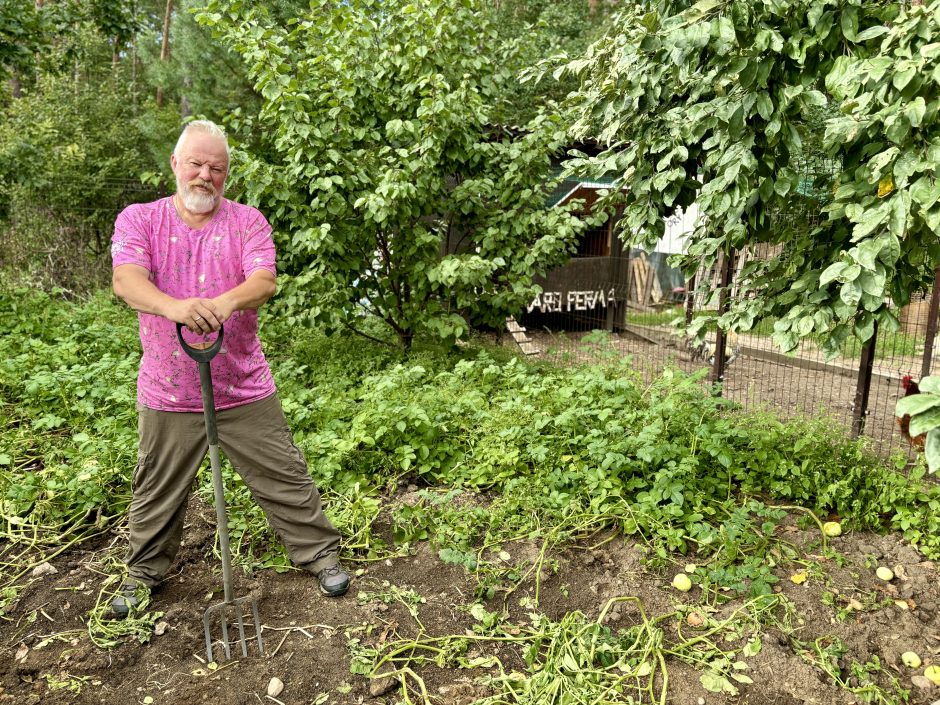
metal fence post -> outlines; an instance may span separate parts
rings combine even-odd
[[[929,307],[925,338],[924,349],[921,372],[921,378],[928,376],[931,372],[931,368],[934,344],[936,337],[938,325],[938,306],[940,306],[940,266],[938,266],[935,272],[935,277]]]
[[[857,438],[864,432],[865,424],[868,414],[868,405],[872,379],[873,367],[878,331],[878,325],[876,320],[871,338],[864,344],[861,354],[853,412],[852,437]]]
[[[685,307],[685,320],[687,325],[692,324],[694,309],[694,302],[696,278],[696,274],[693,274],[691,278],[688,280],[687,285]]]
[[[734,249],[730,248],[728,252],[721,255],[723,260],[720,281],[719,306],[718,315],[722,315],[727,311],[728,303],[728,291],[732,278],[735,255]],[[710,380],[715,383],[723,382],[726,363],[726,334],[719,326],[716,330],[716,338],[713,367]]]

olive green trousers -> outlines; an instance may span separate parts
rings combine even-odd
[[[303,455],[294,443],[277,395],[237,407],[216,412],[220,447],[264,511],[273,529],[285,546],[293,563],[313,572],[337,564],[340,535],[323,513],[319,493],[309,474]],[[187,505],[196,474],[207,453],[208,445],[203,413],[159,411],[139,406],[139,458],[132,482],[133,496],[129,512],[129,549],[125,560],[130,578],[152,586],[163,579],[179,549]]]

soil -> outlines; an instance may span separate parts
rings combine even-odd
[[[443,563],[428,543],[420,543],[407,555],[375,562],[346,563],[360,572],[344,598],[324,598],[312,576],[299,571],[238,573],[235,593],[258,595],[265,651],[220,661],[217,670],[207,668],[202,625],[203,610],[221,600],[219,562],[211,556],[215,515],[196,497],[188,512],[184,547],[168,579],[154,598],[154,608],[165,612],[158,632],[144,645],[129,637],[115,649],[103,650],[90,643],[85,623],[99,593],[104,568],[124,547],[121,531],[58,557],[51,563],[57,572],[32,581],[0,622],[0,701],[26,705],[163,703],[247,705],[251,703],[318,704],[389,704],[403,701],[398,681],[376,682],[351,672],[350,638],[374,645],[398,635],[416,635],[420,628],[402,603],[358,600],[358,593],[388,591],[393,585],[422,595],[416,612],[428,635],[462,635],[475,624],[465,605],[473,602],[475,577],[460,567]],[[699,680],[700,672],[668,658],[668,703],[683,705],[735,703],[841,705],[863,701],[805,658],[816,639],[825,645],[841,639],[848,650],[834,665],[851,685],[851,664],[877,658],[883,668],[873,678],[890,692],[891,677],[910,692],[910,704],[926,705],[940,702],[940,690],[899,662],[902,651],[917,651],[926,665],[940,662],[940,584],[937,567],[895,536],[852,533],[829,540],[833,555],[821,552],[819,534],[790,519],[781,525],[781,537],[799,549],[800,561],[777,565],[778,588],[795,606],[791,634],[774,626],[761,636],[762,650],[746,659],[753,684],[741,684],[738,697],[706,691]],[[534,572],[506,597],[498,595],[485,605],[491,612],[506,607],[511,623],[526,624],[525,597],[531,601],[539,589],[538,610],[555,620],[576,609],[594,621],[610,598],[636,596],[650,619],[687,607],[705,613],[710,609],[698,586],[683,594],[669,587],[677,566],[653,569],[645,565],[643,546],[616,536],[592,537],[593,548],[574,545],[550,554],[537,586]],[[493,670],[421,668],[432,703],[464,705],[492,693],[480,678]],[[507,671],[526,671],[522,655],[509,645],[498,648],[483,642],[474,655],[498,655]],[[623,603],[608,613],[607,627],[627,629],[640,618],[635,604]],[[523,542],[505,546],[512,560],[524,566],[537,559],[540,545]],[[894,566],[897,577],[888,584],[875,578],[875,565]],[[715,607],[717,615],[727,615],[745,599],[739,596]],[[270,680],[277,677],[284,689],[274,697],[267,696]],[[803,570],[807,581],[797,585],[790,578]],[[667,639],[676,634],[674,625],[666,627]],[[375,529],[388,534],[382,518]],[[686,638],[696,630],[682,625]]]

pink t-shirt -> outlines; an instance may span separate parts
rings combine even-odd
[[[130,205],[117,217],[112,243],[112,265],[134,264],[146,268],[158,289],[175,298],[215,297],[241,284],[257,269],[275,272],[275,252],[270,225],[257,209],[224,199],[218,211],[209,223],[199,230],[192,229],[181,219],[169,197],[151,203]],[[175,322],[156,315],[139,313],[140,335],[143,350],[138,379],[138,401],[148,408],[170,411],[199,412],[203,410],[197,363],[185,354],[178,342]],[[258,337],[257,311],[235,311],[225,324],[223,347],[210,364],[216,409],[226,409],[262,399],[274,393],[275,386]],[[188,343],[200,339],[184,330]]]

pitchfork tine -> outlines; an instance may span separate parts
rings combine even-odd
[[[245,636],[243,616],[241,604],[239,602],[236,606],[238,619],[237,621],[241,647],[243,657],[248,657],[247,644]]]
[[[222,612],[221,622],[223,638],[224,652],[227,660],[231,658],[231,654],[228,631],[228,626],[224,610]]]

